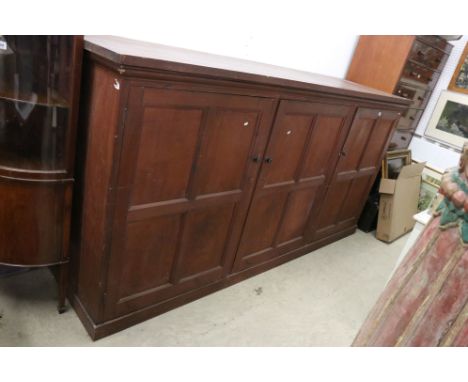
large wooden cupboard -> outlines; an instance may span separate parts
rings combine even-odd
[[[347,81],[255,63],[111,37],[91,37],[86,40],[84,92],[81,117],[80,180],[75,206],[76,224],[73,231],[75,278],[71,294],[74,306],[92,338],[97,339],[285,262],[352,233],[394,128],[409,101]]]

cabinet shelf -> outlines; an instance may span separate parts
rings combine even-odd
[[[11,151],[7,151],[0,148],[0,169],[2,169],[17,172],[25,171],[26,172],[49,172],[54,173],[61,169],[55,169],[54,166],[43,166],[43,162],[38,158],[29,158],[24,155],[18,154]],[[46,169],[41,169],[43,167]]]
[[[27,102],[0,96],[0,113],[2,117],[0,121],[0,166],[17,169],[42,171],[64,169],[65,163],[66,149],[65,145],[69,129],[68,125],[69,109],[65,107],[55,107],[60,103],[56,102],[49,103]]]
[[[24,103],[46,107],[70,108],[65,98],[56,93],[48,96],[46,95],[39,95],[32,93],[38,97],[34,100],[24,94],[20,94],[16,95],[12,92],[0,90],[0,100],[10,101]]]
[[[9,54],[0,54],[0,97],[15,100],[20,102],[36,104],[47,107],[69,107],[71,102],[70,81],[72,77],[72,53],[73,39],[61,36],[3,36],[4,42],[9,50]]]

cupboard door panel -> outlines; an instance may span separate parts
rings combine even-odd
[[[337,139],[339,139],[343,125],[343,116],[323,115],[318,115],[316,120],[317,128],[313,129],[312,134],[311,141],[303,163],[302,178],[303,180],[320,176],[326,176],[330,166],[330,161],[333,161],[333,156],[337,156],[336,147]]]
[[[303,238],[304,230],[309,217],[310,212],[317,196],[318,187],[314,187],[290,192],[287,203],[287,207],[285,210],[282,225],[277,237],[277,245],[283,245],[294,240],[299,240]]]
[[[220,206],[218,205],[210,207],[197,209],[189,212],[186,217],[184,233],[182,240],[178,263],[175,270],[178,281],[192,277],[196,277],[200,273],[212,271],[221,270],[223,266],[222,258],[232,220],[235,204],[230,203]]]
[[[0,264],[27,266],[37,266],[56,263],[63,260],[64,254],[62,250],[64,231],[64,222],[67,216],[65,193],[70,191],[72,183],[66,184],[58,182],[43,182],[7,179],[0,178]]]
[[[221,110],[216,110],[215,114],[209,122],[205,132],[205,138],[202,145],[197,166],[197,175],[196,194],[200,197],[209,194],[219,193],[240,190],[245,177],[246,165],[250,165],[249,160],[250,152],[255,136],[255,128],[257,121],[258,114],[253,112],[248,113],[243,111]]]
[[[394,119],[386,119],[382,118],[374,129],[371,135],[367,145],[365,149],[359,166],[359,170],[367,169],[380,170],[382,154],[385,151],[388,144],[388,132],[392,131],[394,123]]]
[[[362,157],[366,148],[373,129],[374,120],[370,118],[364,118],[360,121],[359,128],[354,128],[350,131],[343,149],[342,154],[345,159],[339,161],[337,167],[338,175],[343,175],[357,172],[361,162]]]
[[[135,176],[132,194],[132,204],[136,205],[184,198],[189,180],[203,117],[203,108],[189,109],[171,107],[147,107],[144,111],[142,127],[140,138],[137,163],[135,167]],[[149,141],[152,144],[144,144]]]
[[[272,248],[276,233],[278,229],[283,210],[287,199],[287,192],[280,192],[282,193],[269,194],[259,198],[255,199],[250,209],[247,221],[245,226],[243,239],[240,247],[240,251],[251,256],[263,252]]]
[[[311,237],[308,228],[311,217],[318,210],[316,204],[323,192],[338,158],[339,149],[343,142],[354,110],[352,107],[329,104],[289,101],[282,101],[279,107],[255,192],[234,264],[234,271],[238,271],[255,265],[305,245],[310,241]]]
[[[228,273],[232,264],[260,165],[251,159],[265,150],[271,121],[276,103],[269,99],[190,91],[134,86],[130,91],[120,167],[113,234],[114,239],[111,254],[106,316],[111,318],[172,297],[218,280]]]
[[[339,221],[347,223],[350,221],[354,221],[354,219],[360,215],[364,200],[363,199],[367,197],[368,193],[368,189],[372,184],[368,184],[374,179],[370,176],[365,176],[363,177],[357,178],[351,181],[349,186],[349,190],[347,190],[344,202],[340,211],[338,218]]]
[[[176,253],[176,247],[172,244],[177,241],[181,227],[181,215],[173,214],[175,215],[163,216],[151,219],[132,222],[128,225],[126,235],[127,238],[125,251],[128,255],[125,272],[122,273],[120,298],[124,298],[151,289],[160,287],[166,285],[170,282],[171,273]]]
[[[353,181],[343,181],[343,182],[331,184],[328,189],[324,199],[322,203],[323,205],[318,216],[317,233],[331,229],[335,226],[335,222],[339,220],[338,218],[343,205],[346,200],[346,196]]]
[[[389,143],[393,130],[397,123],[400,116],[398,112],[360,108],[356,114],[345,142],[331,182],[327,189],[320,211],[311,223],[310,230],[315,240],[319,239],[355,225],[363,207],[364,201],[368,194],[375,178],[379,172],[382,158]]]
[[[264,185],[272,185],[280,183],[293,182],[304,150],[304,145],[306,141],[312,119],[309,115],[289,115],[287,114],[282,116],[281,122],[275,126],[272,141],[269,146],[267,157],[274,159],[274,164],[270,166],[265,166],[263,171]]]

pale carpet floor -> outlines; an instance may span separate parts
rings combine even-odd
[[[351,236],[271,270],[93,343],[71,307],[63,316],[56,312],[56,288],[51,274],[46,270],[38,270],[0,279],[0,346],[346,346],[350,345],[365,317],[383,289],[388,278],[406,241],[407,235],[391,244],[385,244],[375,239],[374,235],[358,231]]]

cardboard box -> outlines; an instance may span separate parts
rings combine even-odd
[[[376,236],[378,239],[387,242],[391,242],[411,230],[415,223],[413,217],[417,212],[421,181],[421,175],[426,163],[410,164],[403,167],[397,179],[388,179],[382,178],[379,189],[380,195],[379,213]]]

